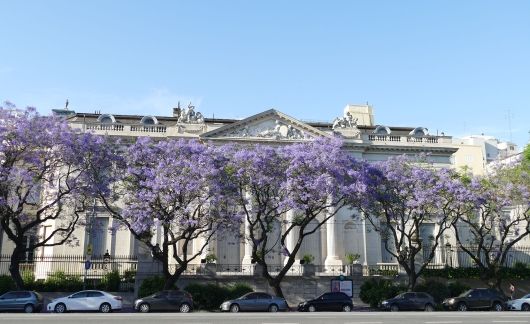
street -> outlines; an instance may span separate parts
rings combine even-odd
[[[313,324],[322,323],[345,324],[389,324],[393,323],[414,324],[447,324],[500,323],[504,324],[517,323],[530,323],[530,318],[527,313],[517,312],[434,312],[430,313],[420,312],[385,313],[379,312],[324,313],[294,313],[240,313],[236,314],[228,313],[193,313],[189,314],[169,313],[152,313],[148,314],[132,313],[115,313],[111,314],[87,313],[56,314],[52,313],[26,314],[5,313],[0,316],[0,323],[40,323],[45,324],[50,323],[85,323],[96,324],[117,323],[138,324],[151,322],[158,323],[185,324],[189,323],[198,324],[244,324]]]

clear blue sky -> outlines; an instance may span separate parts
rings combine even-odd
[[[0,53],[0,101],[9,100],[20,106],[33,105],[44,113],[64,105],[65,98],[69,98],[71,108],[78,111],[169,115],[176,102],[194,102],[198,110],[209,117],[242,118],[272,107],[299,119],[330,120],[339,115],[347,103],[370,103],[374,106],[376,123],[394,126],[423,126],[455,136],[484,133],[515,142],[521,146],[528,142],[530,125],[530,1],[461,1],[230,1],[18,1],[0,0],[2,49]]]

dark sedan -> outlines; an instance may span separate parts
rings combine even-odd
[[[426,293],[422,292],[407,292],[397,295],[396,297],[386,300],[381,303],[381,308],[385,310],[396,311],[421,310],[424,311],[434,311],[435,303],[434,298],[430,295]]]
[[[11,311],[23,311],[27,313],[40,312],[43,306],[43,297],[39,294],[33,291],[12,291],[4,294],[0,296],[0,311],[8,310]]]
[[[339,311],[350,312],[354,306],[350,297],[344,293],[340,292],[327,292],[316,298],[299,304],[298,311],[307,311],[311,312],[320,311]]]
[[[176,311],[184,313],[192,312],[193,307],[193,300],[191,295],[185,291],[173,290],[169,290],[167,291],[161,291],[146,297],[138,299],[134,302],[134,309],[140,312],[147,313],[153,311]]]
[[[456,297],[446,299],[442,302],[445,309],[452,310],[465,311],[473,309],[479,309],[484,310],[489,309],[497,311],[503,311],[506,307],[506,302],[508,299],[505,295],[498,291],[493,289],[483,288],[475,288],[467,291]]]
[[[266,293],[256,292],[252,292],[244,295],[236,299],[223,302],[220,307],[220,311],[225,311],[235,312],[244,311],[267,311],[271,312],[284,311],[288,309],[287,303],[284,298],[276,297]]]

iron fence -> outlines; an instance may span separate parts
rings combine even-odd
[[[461,246],[447,246],[440,246],[435,249],[434,257],[429,264],[429,268],[434,269],[443,268],[447,266],[457,268],[469,268],[478,266],[468,253],[467,254]],[[526,264],[526,265],[530,264],[530,246],[513,246],[507,253],[506,258],[502,265],[502,266],[512,268],[518,263]],[[431,249],[427,247],[423,249],[423,257],[425,260],[429,256]],[[467,249],[476,253],[478,247],[474,246],[463,246]],[[500,251],[493,249],[490,253],[490,257],[494,258]],[[483,252],[480,257],[484,260],[486,256]]]
[[[36,256],[29,260],[21,260],[19,267],[21,275],[25,278],[31,278],[37,281],[45,281],[51,277],[60,275],[84,278],[86,262],[86,257],[81,255],[55,255],[53,256]],[[118,272],[121,280],[120,286],[127,291],[134,286],[134,279],[136,275],[138,262],[136,256],[124,255],[119,256],[93,256],[86,271],[87,282],[90,282],[89,286],[95,285],[111,272]],[[0,275],[10,275],[9,268],[11,261],[11,255],[0,255]]]

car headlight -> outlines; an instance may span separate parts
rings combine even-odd
[[[447,303],[450,304],[454,304],[455,303],[455,299],[453,298],[449,299],[448,299]]]
[[[384,301],[383,300],[382,305],[384,305],[388,304],[388,301]]]

